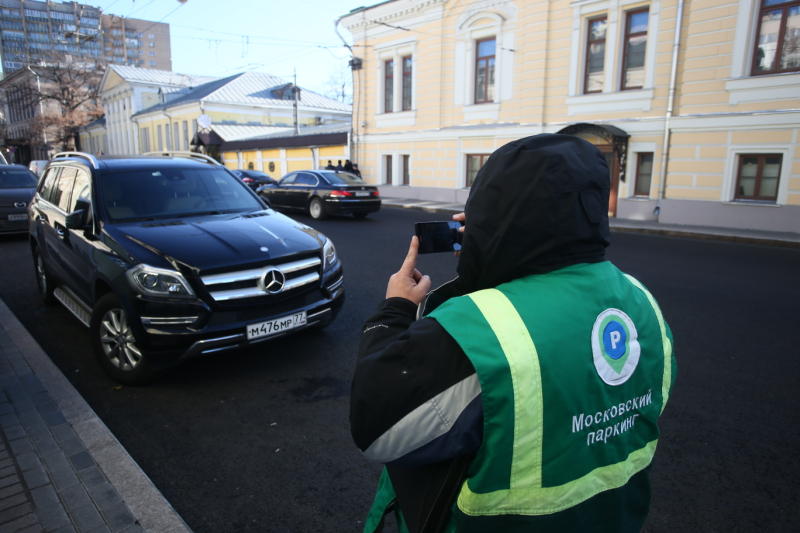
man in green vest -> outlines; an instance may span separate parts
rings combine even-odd
[[[416,269],[418,242],[414,236],[402,267],[389,279],[385,302],[363,327],[351,398],[351,429],[355,441],[368,458],[387,465],[365,524],[365,532],[379,531],[389,510],[396,511],[400,531],[517,532],[640,532],[648,512],[650,495],[648,471],[659,437],[658,423],[676,376],[671,333],[654,298],[641,283],[607,261],[609,173],[605,158],[592,144],[570,135],[544,134],[513,141],[497,150],[478,173],[463,214],[453,217],[466,222],[456,278],[430,294],[431,280]]]

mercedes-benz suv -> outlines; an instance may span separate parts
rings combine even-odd
[[[30,243],[39,290],[46,303],[57,299],[90,329],[96,358],[111,378],[124,383],[146,383],[158,370],[189,357],[240,347],[315,326],[326,326],[340,310],[344,296],[342,267],[332,241],[321,233],[268,208],[260,198],[229,171],[208,156],[188,153],[171,153],[139,157],[101,158],[78,152],[58,153],[46,168],[30,206]]]

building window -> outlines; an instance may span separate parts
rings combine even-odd
[[[637,162],[634,195],[639,196],[649,197],[651,184],[653,160],[653,152],[641,152],[637,154]]]
[[[176,121],[173,125],[173,145],[175,150],[181,150],[182,148],[180,141],[180,124]]]
[[[605,17],[588,20],[588,24],[585,67],[584,92],[589,93],[600,92],[603,90],[605,78],[604,73],[604,65],[606,38],[607,18]]]
[[[157,133],[158,151],[162,151],[164,150],[163,139],[162,130],[162,126],[158,124],[157,129]]]
[[[383,184],[392,184],[392,155],[383,155],[384,165],[384,177]]]
[[[476,45],[475,80],[475,88],[474,103],[486,103],[494,101],[494,90],[495,82],[494,77],[496,40],[494,36],[486,39],[477,40]]]
[[[402,59],[402,100],[401,107],[402,111],[408,111],[412,109],[412,78],[413,70],[412,56],[404,56]]]
[[[189,142],[188,123],[185,119],[182,123],[183,137],[183,146],[184,150],[189,150]]]
[[[173,150],[173,147],[171,129],[169,124],[164,125],[165,134],[165,138],[166,150],[170,150],[169,151]]]
[[[800,70],[800,1],[772,0],[761,0],[761,8],[759,14],[759,22],[753,60],[752,74],[756,75],[795,71]]]
[[[639,89],[644,86],[645,74],[645,57],[647,40],[649,11],[646,9],[628,12],[626,16],[626,25],[622,66],[622,74],[621,89]]]
[[[410,155],[404,154],[401,161],[402,167],[401,169],[402,173],[402,185],[410,185]]]
[[[142,144],[143,152],[147,152],[151,151],[150,144],[150,137],[149,128],[144,128],[141,130],[142,134]]]
[[[735,199],[740,200],[776,201],[782,162],[782,154],[740,154],[739,159]]]
[[[393,111],[394,79],[394,59],[384,60],[384,112],[389,113]]]
[[[481,168],[489,158],[490,154],[467,154],[466,177],[466,187],[471,187],[474,183],[478,173]]]

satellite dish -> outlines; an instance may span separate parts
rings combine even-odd
[[[207,115],[206,114],[202,114],[197,118],[197,122],[198,126],[202,129],[210,129],[212,124],[211,118]]]

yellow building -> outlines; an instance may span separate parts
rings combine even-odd
[[[609,210],[618,217],[674,223],[800,232],[800,46],[800,8],[796,1],[766,0],[552,0],[488,0],[455,2],[450,0],[392,0],[352,11],[337,21],[354,37],[353,157],[367,180],[381,185],[386,195],[464,202],[478,169],[492,151],[511,140],[538,133],[571,133],[585,138],[605,152],[612,172],[612,195]]]
[[[245,137],[294,128],[320,125],[350,123],[350,106],[307,90],[302,89],[266,73],[246,72],[206,83],[133,114],[131,118],[138,125],[139,145],[141,151],[188,150],[197,143],[196,134],[208,133],[221,127],[231,127],[236,129],[235,135],[240,135],[248,128],[252,129]],[[240,139],[240,137],[223,138],[216,144],[202,143],[210,155],[219,158],[221,142]]]
[[[335,165],[339,162],[343,163],[350,158],[349,124],[339,124],[299,128],[296,135],[293,128],[278,131],[263,135],[235,138],[223,127],[212,127],[213,132],[221,138],[219,149],[221,153],[221,160],[226,167],[233,169],[248,169],[262,171],[277,179],[290,172],[298,170],[323,168],[330,162]]]

